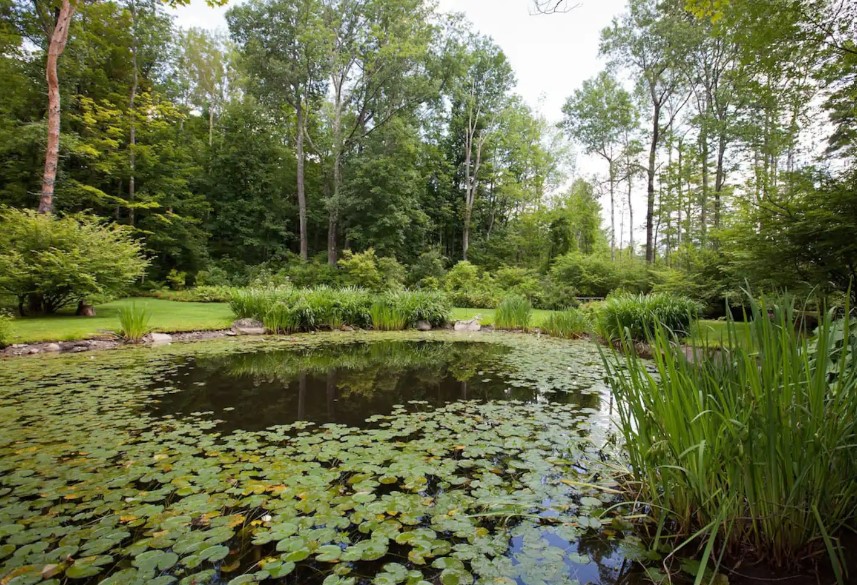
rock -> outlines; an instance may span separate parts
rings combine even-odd
[[[151,333],[150,337],[152,343],[157,345],[160,344],[168,344],[172,342],[172,336],[168,334],[160,333]]]
[[[40,353],[41,350],[40,349],[35,347],[30,347],[32,348],[27,349],[26,353],[31,355]]]
[[[88,351],[89,347],[88,345],[86,346],[73,346],[70,350],[70,352],[74,353],[78,353]]]
[[[93,306],[85,303],[81,300],[77,306],[76,315],[79,316],[92,317],[96,316],[96,312]]]
[[[46,345],[45,345],[43,349],[46,352],[57,352],[61,351],[61,346],[57,343],[50,343]]]
[[[454,330],[457,331],[476,332],[481,330],[481,326],[477,317],[472,319],[468,320],[457,321],[454,326]]]
[[[340,331],[345,332],[352,332],[356,330],[352,327],[348,325],[344,325],[340,327]]]
[[[416,329],[420,331],[428,331],[432,330],[432,326],[429,322],[424,320],[417,321],[416,328]]]
[[[266,332],[264,325],[260,321],[252,319],[239,319],[232,324],[232,331],[239,335],[260,335]]]

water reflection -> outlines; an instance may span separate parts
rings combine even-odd
[[[187,358],[157,385],[175,390],[149,405],[155,415],[196,416],[203,412],[223,421],[216,427],[218,431],[260,430],[276,425],[307,421],[365,427],[367,418],[377,414],[387,414],[397,405],[416,401],[430,407],[459,400],[492,400],[547,401],[578,404],[582,407],[596,407],[598,396],[511,382],[509,365],[503,363],[503,358],[510,350],[507,346],[485,343],[422,341],[387,341],[366,343],[333,344],[325,348],[260,351],[216,357]]]

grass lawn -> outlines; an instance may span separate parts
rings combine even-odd
[[[480,316],[480,323],[484,325],[492,325],[495,311],[494,309],[460,308],[454,308],[452,314],[454,320],[466,320],[471,319],[476,316]],[[536,327],[541,325],[553,311],[547,310],[534,309],[532,313],[530,325]]]
[[[156,331],[171,332],[223,329],[229,327],[234,318],[227,303],[207,303],[179,302],[148,298],[128,298],[96,306],[96,317],[79,317],[74,315],[75,307],[70,307],[68,311],[49,316],[17,318],[12,321],[12,343],[73,340],[91,338],[107,332],[114,332],[119,328],[118,309],[133,303],[150,308],[152,315],[150,324]]]
[[[727,321],[723,320],[701,320],[691,326],[691,334],[687,341],[699,344],[706,343],[710,346],[723,346],[728,345]],[[749,324],[744,322],[736,322],[735,327],[739,340],[746,344],[750,343],[749,337],[750,333]]]

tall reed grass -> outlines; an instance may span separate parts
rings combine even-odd
[[[525,297],[515,295],[504,298],[498,305],[495,311],[494,320],[494,326],[499,329],[520,330],[528,331],[532,310],[532,305]]]
[[[850,336],[850,321],[835,323],[830,314],[824,315],[812,340],[795,331],[792,307],[753,302],[750,328],[753,344],[740,343],[742,335],[733,321],[727,324],[728,347],[715,354],[706,353],[707,341],[702,341],[690,360],[663,326],[653,329],[655,375],[648,371],[648,363],[637,357],[626,337],[624,357],[604,353],[618,410],[619,425],[635,479],[639,482],[639,497],[650,504],[651,514],[658,523],[657,539],[668,533],[685,539],[679,546],[702,542],[703,564],[727,554],[751,556],[785,567],[828,557],[839,583],[845,583],[843,552],[839,537],[857,521],[857,372],[853,359],[854,347],[840,342]]]
[[[621,295],[606,299],[598,310],[598,331],[601,336],[610,341],[621,340],[627,333],[635,341],[645,341],[657,328],[665,328],[679,338],[690,332],[690,324],[695,321],[701,308],[699,304],[688,298],[668,293],[655,293],[647,295]]]
[[[555,337],[560,337],[570,339],[578,339],[585,336],[590,332],[592,325],[587,315],[583,312],[575,308],[569,308],[561,311],[552,312],[541,326],[541,331],[546,334]]]
[[[118,310],[119,328],[119,332],[125,340],[134,343],[141,341],[146,334],[150,332],[151,328],[149,325],[152,315],[150,310],[144,306],[139,306],[133,303],[129,306],[122,307]]]
[[[239,318],[257,318],[271,331],[285,333],[314,330],[323,327],[334,329],[347,325],[362,328],[372,327],[385,330],[403,329],[425,319],[434,326],[441,326],[451,319],[451,306],[447,297],[443,293],[427,291],[403,291],[374,294],[359,288],[338,288],[322,287],[304,289],[287,287],[239,289],[233,292],[230,302],[233,313]]]

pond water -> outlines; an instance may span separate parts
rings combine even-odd
[[[641,545],[630,532],[613,478],[622,465],[610,441],[610,405],[597,350],[586,343],[504,334],[472,336],[435,331],[427,334],[318,334],[264,341],[244,339],[0,361],[0,582],[9,585],[27,583],[271,583],[346,585],[495,583],[535,585],[634,583]]]

